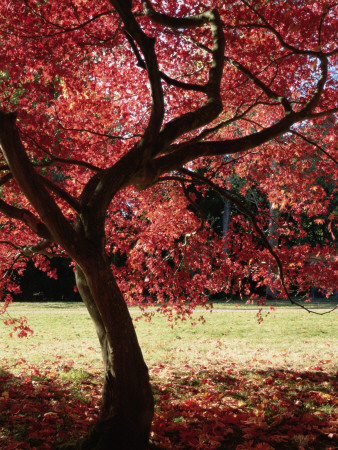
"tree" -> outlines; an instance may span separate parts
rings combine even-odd
[[[285,232],[297,233],[299,213],[326,215],[325,194],[306,173],[313,153],[317,153],[316,172],[329,177],[335,165],[332,128],[311,128],[311,123],[324,124],[337,112],[334,36],[334,3],[330,1],[211,1],[209,10],[203,2],[102,0],[94,4],[85,0],[62,1],[5,0],[1,2],[1,106],[0,121],[1,171],[1,256],[4,269],[2,283],[6,307],[16,287],[9,278],[11,269],[22,270],[24,258],[33,257],[36,264],[48,272],[48,256],[65,254],[74,261],[77,287],[95,325],[103,352],[104,382],[100,420],[85,448],[146,449],[153,415],[153,399],[147,370],[125,300],[145,305],[152,302],[179,316],[207,298],[205,294],[225,287],[229,273],[241,280],[248,274],[262,284],[276,258],[279,269],[278,283],[287,288],[291,283],[306,284],[312,278],[304,263],[314,251],[301,245],[292,251],[282,245]],[[263,210],[254,216],[241,197],[229,193],[226,181],[233,171],[264,190],[280,210],[293,209],[293,224],[279,223],[273,231],[281,237],[278,252],[267,245],[263,227],[267,224]],[[187,187],[193,183],[202,194],[210,187],[235,204],[241,215],[233,216],[231,254],[227,253],[221,236],[216,237],[209,225],[190,210],[197,205]],[[315,250],[327,276],[322,280],[332,292],[331,247],[328,243]],[[126,260],[115,267],[107,255],[118,254]],[[232,155],[232,165],[224,164],[224,155]],[[272,158],[281,170],[270,172]]]

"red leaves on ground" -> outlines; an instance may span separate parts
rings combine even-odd
[[[63,381],[50,370],[40,370],[36,368],[27,366],[23,359],[22,364],[25,371],[22,375],[14,376],[10,373],[1,369],[0,374],[0,447],[8,450],[13,449],[31,449],[35,448],[48,449],[52,448],[57,444],[81,437],[85,434],[98,417],[98,398],[100,394],[100,386],[86,378],[81,382],[79,387],[75,388],[73,381]]]
[[[184,376],[177,374],[174,382],[169,384],[161,382],[157,387],[157,412],[154,423],[153,439],[155,444],[167,449],[183,449],[187,448],[206,449],[222,448],[239,450],[254,449],[299,449],[304,447],[308,449],[331,448],[337,416],[333,412],[335,400],[330,393],[335,380],[326,373],[284,371],[258,372],[249,372],[233,370],[206,370]]]
[[[337,436],[337,416],[334,409],[336,402],[333,395],[335,380],[333,376],[323,372],[267,371],[248,371],[231,368],[216,368],[197,370],[187,366],[181,373],[175,372],[169,367],[162,364],[151,369],[156,406],[151,443],[152,449],[229,449],[240,450],[255,449],[259,450],[314,449],[334,449],[333,441]],[[73,379],[68,376],[69,366],[51,365],[43,369],[28,366],[25,360],[18,362],[24,371],[21,375],[15,376],[3,369],[0,373],[0,446],[4,449],[49,449],[58,444],[71,441],[84,435],[97,420],[101,385],[96,373],[83,372],[80,383],[76,379],[77,389]]]

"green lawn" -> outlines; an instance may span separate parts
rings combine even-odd
[[[162,362],[169,362],[173,365],[180,365],[184,362],[195,365],[202,364],[227,364],[232,363],[257,367],[277,367],[308,368],[319,364],[330,370],[337,366],[337,353],[338,315],[336,311],[325,315],[310,314],[302,310],[295,309],[291,310],[263,310],[263,322],[259,324],[256,310],[235,310],[204,312],[205,324],[198,322],[192,327],[188,321],[180,323],[172,328],[164,317],[155,314],[150,323],[142,319],[135,323],[137,332],[148,366]],[[35,364],[43,364],[58,357],[63,360],[71,358],[80,369],[84,363],[99,368],[101,363],[100,352],[91,319],[81,303],[22,303],[12,305],[9,311],[12,317],[26,316],[29,324],[34,331],[34,335],[26,339],[10,338],[8,328],[0,322],[0,346],[6,349],[6,358],[11,362],[23,357]],[[131,310],[134,317],[138,315],[137,310]],[[203,313],[199,312],[194,314],[197,318]]]

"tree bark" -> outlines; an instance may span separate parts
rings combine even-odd
[[[276,222],[279,215],[279,211],[271,201],[269,201],[269,210],[270,216],[268,232],[268,242],[274,250],[278,244],[278,240],[274,236],[276,229]],[[266,297],[269,299],[276,299],[278,293],[271,283],[266,284]],[[275,160],[271,160],[271,174],[277,170],[277,164]],[[276,277],[273,275],[272,283]],[[272,270],[269,270],[270,275]]]
[[[79,265],[76,266],[76,283],[81,296],[95,325],[96,331],[101,345],[104,367],[104,381],[99,421],[89,436],[78,446],[82,449],[91,449],[142,450],[148,447],[151,426],[154,408],[153,397],[149,379],[148,370],[143,358],[129,312],[122,295],[106,262],[101,260],[98,265],[98,260],[86,264],[86,275]]]
[[[224,238],[226,238],[229,230],[229,226],[231,214],[231,204],[230,200],[226,199],[224,199],[224,208],[222,218],[222,234]],[[227,243],[226,245],[225,243],[225,250],[227,254],[228,252]]]

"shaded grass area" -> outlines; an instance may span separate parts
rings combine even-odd
[[[31,449],[35,448],[50,449],[65,442],[80,438],[86,433],[98,418],[99,393],[101,385],[96,380],[95,374],[83,373],[77,377],[76,383],[71,379],[62,378],[62,368],[53,367],[49,370],[41,369],[22,360],[20,364],[22,368],[22,373],[15,376],[12,371],[0,369],[0,449]]]
[[[153,435],[154,448],[182,449],[191,448],[213,448],[241,450],[254,448],[264,450],[274,449],[278,450],[297,449],[333,449],[337,429],[336,425],[335,398],[332,393],[336,385],[334,376],[319,372],[306,372],[275,370],[238,370],[233,368],[219,369],[212,367],[197,372],[173,373],[170,382],[162,382],[155,386],[157,403]]]
[[[179,371],[171,371],[160,365],[151,368],[156,406],[150,449],[228,449],[241,450],[254,448],[263,450],[312,449],[333,449],[337,430],[336,425],[337,416],[334,412],[335,404],[334,390],[336,386],[334,376],[319,371],[309,372],[266,370],[255,371],[212,367],[199,370],[185,366]],[[38,370],[23,363],[26,374],[16,376],[4,370],[0,372],[1,409],[0,418],[0,447],[4,449],[51,449],[65,442],[73,441],[86,433],[98,417],[99,396],[101,385],[95,373],[87,372],[74,384],[73,380],[60,377],[61,370],[57,373],[46,370]]]
[[[263,322],[258,325],[256,311],[220,311],[205,314],[206,324],[198,323],[194,326],[184,322],[171,329],[165,318],[156,315],[151,323],[141,320],[136,322],[136,328],[151,375],[156,402],[156,412],[152,437],[152,448],[177,449],[183,448],[266,449],[325,449],[334,448],[337,420],[334,390],[337,386],[334,376],[337,365],[337,313],[321,316],[310,315],[302,311],[277,310],[263,313]],[[87,313],[76,303],[70,313],[68,308],[52,308],[49,304],[37,311],[35,306],[25,314],[35,334],[29,339],[8,338],[8,329],[0,321],[0,448],[11,449],[50,448],[54,445],[80,437],[91,427],[98,415],[101,384],[101,356],[92,323]],[[12,317],[19,316],[12,307]]]

